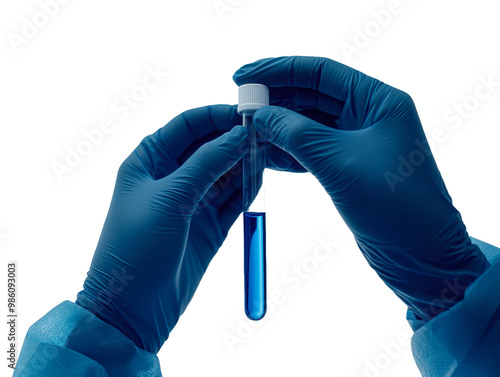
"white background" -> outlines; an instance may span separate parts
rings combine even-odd
[[[390,9],[390,1],[306,1],[222,0],[228,9],[217,12],[213,0],[169,1],[68,1],[16,50],[11,40],[13,33],[21,36],[25,18],[44,23],[39,1],[3,2],[0,8],[0,128],[1,193],[0,198],[0,281],[4,282],[8,260],[18,261],[18,288],[19,336],[23,339],[29,326],[62,300],[74,300],[84,281],[109,205],[118,166],[142,139],[186,109],[217,103],[235,103],[237,92],[230,76],[239,66],[260,58],[285,55],[311,55],[328,57],[349,65],[413,95],[427,134],[441,127],[447,138],[432,149],[448,188],[472,236],[500,246],[498,157],[500,87],[494,88],[489,98],[474,102],[473,97],[482,77],[500,81],[500,64],[498,8],[495,1],[399,1],[398,12],[381,24],[372,13]],[[251,329],[243,313],[242,226],[240,217],[206,274],[195,297],[159,354],[164,376],[218,375],[225,376],[419,376],[407,342],[391,357],[382,345],[397,342],[399,334],[411,334],[405,319],[405,307],[368,267],[325,192],[311,176],[271,172],[266,175],[268,222],[268,290],[281,290],[283,298],[272,305],[266,318]],[[103,117],[112,119],[116,128],[60,182],[50,164],[64,161],[67,146],[73,147],[84,138],[82,131],[96,128]],[[148,66],[170,73],[124,120],[109,106],[142,82]],[[455,105],[465,102],[476,109],[461,118],[456,130],[442,116]],[[371,32],[368,42],[350,57],[341,50],[342,43],[354,46],[358,29]],[[310,272],[298,288],[282,279],[295,266],[304,265]],[[341,243],[327,260],[314,264],[314,252],[323,242]],[[229,348],[224,336],[238,336],[242,343]],[[9,375],[3,360],[0,375]],[[367,369],[372,362],[384,368]],[[8,341],[0,339],[2,350]]]

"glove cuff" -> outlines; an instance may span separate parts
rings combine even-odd
[[[94,315],[102,321],[114,327],[134,343],[138,347],[147,351],[145,346],[141,338],[137,333],[130,325],[129,323],[120,316],[112,311],[108,306],[97,301],[90,295],[86,291],[82,290],[77,295],[76,304]]]

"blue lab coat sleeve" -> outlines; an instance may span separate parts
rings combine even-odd
[[[414,331],[411,344],[414,358],[423,377],[491,377],[500,376],[500,249],[476,239],[472,239],[489,260],[492,265],[467,288],[464,299],[447,311],[440,314],[430,321],[418,320],[411,312],[407,312],[407,318]]]
[[[70,376],[81,377],[85,376],[109,377],[120,376],[161,377],[160,365],[157,356],[136,347],[134,343],[114,327],[102,321],[89,311],[70,301],[65,301],[57,306],[30,327],[23,344],[13,377],[23,377]]]

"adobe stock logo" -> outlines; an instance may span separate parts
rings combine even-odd
[[[84,158],[90,155],[96,147],[102,144],[106,136],[110,134],[116,129],[117,121],[113,121],[113,117],[109,115],[100,119],[99,123],[94,128],[81,130],[83,135],[77,142],[65,147],[65,155],[63,159],[52,161],[51,167],[59,182],[63,182],[66,175],[73,172],[83,162]],[[133,111],[139,107],[164,80],[170,73],[161,70],[160,64],[153,67],[148,65],[145,68],[146,73],[141,82],[132,87],[129,91],[124,92],[110,103],[110,109],[114,116],[123,121],[128,118]]]
[[[437,127],[433,127],[427,134],[427,140],[414,140],[414,147],[406,156],[400,155],[397,157],[398,161],[398,166],[397,170],[384,172],[384,177],[391,192],[395,192],[399,184],[403,183],[414,174],[418,167],[424,164],[426,160],[432,156],[432,150],[445,143],[449,140],[453,133],[458,131],[484,103],[492,98],[500,87],[500,81],[496,80],[491,73],[487,77],[483,76],[478,76],[474,90],[463,98],[455,102],[443,112],[442,117],[445,125]]]
[[[382,342],[379,347],[381,350],[373,358],[364,358],[362,365],[363,370],[362,374],[351,375],[350,377],[378,377],[383,375],[382,372],[390,368],[396,360],[409,351],[410,347],[411,335],[410,331],[401,331],[396,337],[395,339],[389,342]]]
[[[298,263],[293,264],[281,274],[281,285],[275,288],[269,289],[268,293],[266,318],[269,320],[279,308],[292,298],[294,294],[298,291],[315,275],[325,271],[324,265],[335,257],[336,253],[341,251],[342,241],[334,239],[329,235],[325,237],[316,237],[316,243],[310,252]],[[260,326],[267,321],[253,321],[242,315],[237,318],[237,322],[231,330],[224,331],[222,335],[223,342],[231,354],[240,348],[244,343],[250,339]]]
[[[226,17],[226,14],[232,14],[238,6],[239,7],[243,2],[243,0],[215,0],[212,2],[212,6],[214,10],[217,14],[220,20],[224,21]]]
[[[404,11],[407,3],[415,0],[407,0],[403,1],[397,0],[389,0],[384,10],[372,10],[370,13],[370,19],[362,26],[358,26],[354,28],[354,34],[350,42],[344,41],[340,43],[339,47],[347,63],[351,63],[353,56],[360,55],[364,49],[371,45],[373,41],[383,34],[384,30],[389,27],[395,18]]]
[[[41,0],[37,2],[40,8],[37,12],[36,10],[30,17],[22,17],[21,20],[22,24],[19,33],[10,32],[6,35],[15,53],[19,52],[21,46],[26,45],[38,35],[49,23],[49,22],[59,14],[62,5],[68,4],[70,0]]]

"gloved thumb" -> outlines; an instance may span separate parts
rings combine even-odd
[[[219,178],[228,171],[240,160],[247,150],[249,145],[246,141],[249,132],[243,126],[237,126],[219,137],[202,145],[172,174],[164,178],[164,188],[167,197],[176,201],[179,208],[185,217],[190,217],[194,212],[201,199],[206,195],[208,191]],[[237,179],[237,177],[231,177],[231,179]],[[217,196],[217,191],[213,193]]]
[[[340,136],[339,131],[326,126],[291,110],[282,107],[270,106],[265,106],[255,112],[254,119],[254,123],[257,130],[262,136],[294,157],[303,167],[316,176],[321,183],[325,186],[323,181],[327,177],[332,166],[331,163],[336,154],[335,149],[335,145]]]

